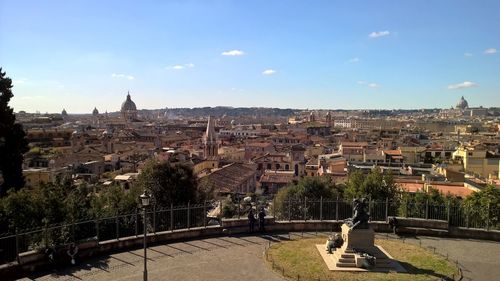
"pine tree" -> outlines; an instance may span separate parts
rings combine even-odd
[[[3,184],[0,180],[0,196],[4,196],[6,194],[7,190],[13,188],[17,190],[24,186],[24,180],[22,172],[23,153],[27,152],[28,148],[28,144],[25,133],[21,125],[15,123],[16,119],[12,108],[7,105],[13,96],[12,90],[12,80],[4,75],[7,74],[0,69],[0,172],[3,179]]]

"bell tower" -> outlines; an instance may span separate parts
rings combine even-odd
[[[218,156],[218,149],[217,136],[215,130],[215,119],[211,116],[208,117],[207,128],[204,137],[203,141],[204,143],[204,157],[207,158],[213,158]]]

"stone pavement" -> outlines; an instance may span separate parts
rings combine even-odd
[[[259,280],[281,281],[285,280],[264,264],[263,251],[270,238],[254,236],[232,236],[226,237],[206,238],[202,239],[154,246],[148,248],[148,274],[149,280],[204,280]],[[143,280],[143,249],[138,249],[95,258],[87,261],[74,267],[51,273],[42,273],[37,276],[30,276],[20,280]]]
[[[500,268],[499,264],[500,256],[500,243],[492,241],[465,239],[444,238],[434,237],[430,237],[418,236],[420,237],[406,238],[405,242],[420,245],[438,253],[444,256],[448,255],[448,259],[454,262],[458,262],[463,271],[463,280],[485,281],[500,280]]]
[[[269,266],[264,263],[263,252],[264,248],[272,238],[267,236],[248,236],[217,237],[152,246],[148,248],[148,266],[149,280],[236,280],[240,281],[249,280],[268,280],[272,281],[284,280],[280,275],[272,271]],[[464,280],[496,280],[500,274],[500,268],[496,263],[500,258],[500,243],[488,241],[430,237],[405,238],[406,243],[420,244],[424,247],[435,247],[437,252],[444,255],[448,253],[449,259],[459,262],[464,271]],[[142,280],[143,274],[143,249],[137,249],[91,259],[71,267],[51,273],[47,272],[27,277],[21,280]],[[293,240],[302,233],[292,233]],[[304,236],[315,236],[315,233],[305,233]],[[386,234],[378,234],[380,238]],[[289,238],[287,234],[282,236]]]

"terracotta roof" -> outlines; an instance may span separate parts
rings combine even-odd
[[[384,153],[388,155],[401,155],[401,151],[399,150],[384,150]]]
[[[473,193],[474,191],[463,186],[454,184],[435,184],[431,183],[432,188],[436,189],[444,195],[450,194],[453,195],[463,197],[463,198]],[[408,192],[417,192],[418,190],[423,191],[424,183],[406,182],[398,182],[397,184],[404,190]]]
[[[408,192],[412,192],[412,193],[423,190],[423,183],[419,183],[401,182],[396,183],[404,190]]]
[[[444,185],[438,185],[432,184],[432,188],[439,190],[439,191],[445,195],[449,194],[459,196],[461,197],[465,197],[473,193],[474,191],[462,186]]]
[[[264,175],[261,176],[260,181],[262,183],[279,183],[286,184],[292,182],[294,176],[294,172],[287,173],[289,172],[284,172],[266,171]]]
[[[341,145],[345,147],[345,146],[354,147],[361,147],[368,146],[368,143],[366,142],[341,142]]]
[[[246,146],[257,147],[267,147],[272,146],[272,143],[264,142],[257,142],[253,143],[247,143]]]
[[[256,169],[253,165],[234,163],[226,166],[213,172],[206,176],[210,182],[214,184],[217,190],[223,193],[236,192],[239,185],[240,185],[247,181],[249,177],[254,177]]]

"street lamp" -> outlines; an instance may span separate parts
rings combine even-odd
[[[146,242],[147,234],[147,222],[146,218],[147,212],[147,208],[150,204],[150,198],[151,198],[146,189],[142,195],[140,195],[141,204],[143,208],[144,214],[143,220],[144,230],[144,238],[143,242],[144,248],[144,263],[143,280],[146,281],[148,280],[147,275],[147,251],[146,253],[147,245],[147,240]]]

